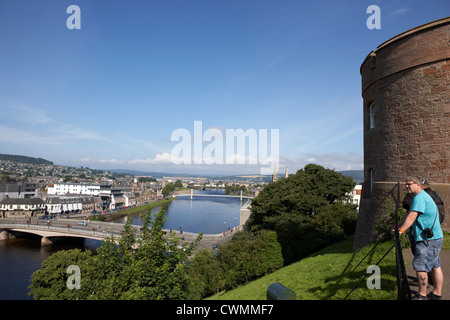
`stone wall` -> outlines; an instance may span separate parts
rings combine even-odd
[[[386,212],[378,204],[399,180],[403,185],[406,178],[413,175],[426,178],[438,192],[446,206],[446,212],[450,213],[450,93],[448,89],[450,82],[450,18],[446,18],[410,30],[382,44],[367,57],[361,67],[364,116],[364,163],[365,177],[359,217],[355,240],[355,247],[360,247],[373,241],[374,233],[373,228],[380,216]],[[374,126],[370,126],[371,116]]]

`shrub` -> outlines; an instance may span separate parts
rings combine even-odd
[[[214,294],[223,289],[229,290],[247,282],[251,281],[275,270],[283,266],[283,260],[280,243],[279,245],[275,231],[262,230],[258,232],[252,233],[246,231],[240,232],[234,236],[232,240],[221,246],[216,254],[208,250],[205,250],[197,254],[195,258],[190,261],[189,275],[192,280],[191,285],[191,299],[199,299]]]

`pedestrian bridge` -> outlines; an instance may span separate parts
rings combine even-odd
[[[177,194],[176,197],[189,197],[192,199],[195,197],[221,197],[236,198],[240,198],[241,200],[246,199],[253,199],[253,197],[249,196],[243,196],[241,192],[241,195],[236,195],[218,194],[199,194],[193,193],[193,189],[191,189],[191,193],[187,194]]]

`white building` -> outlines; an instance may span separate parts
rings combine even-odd
[[[48,214],[51,215],[57,215],[61,214],[62,209],[61,211],[62,206],[61,199],[58,197],[48,197],[43,201],[45,201],[45,205],[47,209]]]
[[[43,200],[39,198],[10,198],[7,196],[0,201],[0,217],[7,217],[20,216],[24,217],[26,216],[31,217],[44,214],[46,208]]]
[[[50,195],[56,195],[77,194],[94,196],[98,196],[101,193],[110,193],[111,185],[96,184],[78,183],[69,182],[67,183],[59,183],[49,184],[47,193]]]
[[[62,196],[64,197],[60,197],[61,201],[61,211],[63,214],[67,214],[82,213],[82,202],[80,198],[78,197],[74,197]]]
[[[347,201],[352,204],[357,205],[357,211],[359,212],[360,199],[361,199],[362,186],[363,185],[359,184],[355,186],[351,193],[346,193],[352,198]]]

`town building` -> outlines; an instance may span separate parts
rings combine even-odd
[[[85,195],[98,196],[102,193],[109,193],[111,189],[111,185],[105,184],[99,184],[79,183],[68,182],[64,183],[52,183],[48,185],[48,189],[47,194],[56,195],[74,194]]]
[[[360,202],[361,198],[362,190],[362,186],[361,184],[357,184],[350,193],[346,194],[349,198],[348,200],[347,198],[347,203],[349,203],[353,204],[357,206],[356,210],[359,211]]]
[[[6,197],[13,198],[27,198],[38,197],[39,183],[0,183],[0,201]]]
[[[39,198],[10,198],[7,196],[0,201],[0,217],[4,218],[17,217],[33,217],[45,214],[46,207],[43,200]]]

